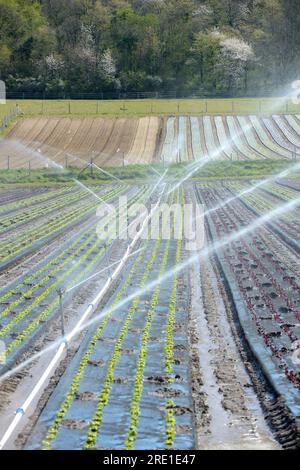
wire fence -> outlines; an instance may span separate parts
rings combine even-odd
[[[63,90],[57,91],[27,90],[6,91],[6,99],[40,99],[55,100],[59,99],[66,100],[117,100],[124,99],[128,100],[151,99],[254,99],[252,98],[258,99],[269,98],[273,99],[281,96],[269,93],[257,94],[248,94],[229,92],[217,92],[211,93],[203,90],[175,91],[171,90],[167,91],[104,91],[86,92],[68,91]]]
[[[37,99],[33,100],[26,99],[22,100],[11,101],[9,105],[18,104],[21,113],[26,116],[42,115],[55,116],[77,115],[121,116],[132,115],[204,115],[208,114],[213,115],[235,115],[239,114],[246,115],[252,114],[257,115],[282,114],[300,114],[300,104],[295,104],[292,100],[288,100],[283,98],[263,99],[197,99],[143,100],[68,100],[41,100]]]
[[[59,116],[74,115],[122,116],[129,115],[202,115],[208,114],[215,115],[235,115],[239,114],[246,115],[252,114],[259,115],[282,114],[300,114],[300,104],[290,97],[267,96],[263,97],[236,97],[220,95],[206,95],[197,91],[188,93],[172,91],[166,92],[108,92],[86,93],[53,93],[37,91],[21,91],[15,92],[7,91],[7,109],[2,109],[2,115],[9,114],[8,109],[14,105],[19,105],[20,113],[25,116],[44,115],[55,115]],[[4,127],[8,124],[4,123]]]
[[[20,107],[17,105],[16,105],[3,117],[2,118],[0,122],[0,132],[1,132],[8,127],[9,124],[19,115],[20,111]]]

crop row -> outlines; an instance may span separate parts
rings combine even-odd
[[[282,147],[272,140],[263,126],[260,120],[255,116],[250,116],[250,121],[252,124],[254,129],[259,137],[260,140],[264,146],[272,151],[274,155],[277,155],[284,158],[291,158],[291,152]]]
[[[4,318],[14,309],[20,305],[22,301],[31,299],[33,294],[36,289],[39,289],[57,275],[61,270],[63,273],[63,277],[65,277],[65,272],[63,271],[68,264],[72,263],[72,269],[76,269],[76,265],[73,263],[73,259],[79,257],[81,252],[85,252],[86,247],[91,247],[91,243],[95,238],[97,242],[96,230],[99,223],[95,223],[82,233],[57,256],[51,255],[51,260],[34,272],[32,276],[27,277],[24,281],[10,289],[0,297],[0,304],[5,301],[6,307],[0,314],[0,318]],[[14,317],[13,321],[0,330],[0,337],[5,335],[11,328],[15,324],[22,318],[31,312],[31,311],[36,303],[38,305],[44,301],[45,297],[45,292],[41,292],[30,307],[27,303],[27,307],[18,315]],[[43,273],[47,273],[39,280],[36,278]],[[10,302],[9,298],[13,298],[17,295],[17,299]],[[21,294],[20,290],[25,287],[25,291]],[[54,267],[48,271],[52,264]],[[72,251],[75,246],[76,250]],[[61,258],[62,262],[58,262]],[[67,257],[64,255],[69,254]]]
[[[166,331],[165,358],[165,367],[166,373],[169,377],[169,381],[171,384],[174,380],[173,373],[173,366],[175,362],[174,353],[174,329],[176,317],[177,298],[178,280],[178,273],[176,272],[173,278],[173,283],[171,297],[171,301],[169,305],[168,319]],[[176,432],[175,404],[173,400],[167,400],[166,409],[166,435],[165,444],[170,447],[173,446]],[[181,261],[182,247],[182,240],[178,240],[177,245],[175,261],[175,266],[179,266]],[[185,201],[183,193],[182,198],[182,217],[184,217],[184,210],[183,208]]]
[[[262,189],[267,191],[271,193],[273,195],[280,197],[280,199],[288,201],[289,200],[298,199],[300,195],[299,192],[291,188],[284,187],[278,184],[265,184]]]
[[[266,155],[263,154],[255,138],[251,125],[246,123],[242,127],[236,117],[228,116],[225,121],[222,117],[218,122],[218,126],[224,127],[224,133],[227,137],[227,142],[224,144],[231,144],[232,148],[227,151],[227,155],[233,153],[233,157],[236,158],[236,153],[246,160],[266,158]],[[229,129],[227,135],[226,133],[225,128]],[[221,140],[221,145],[223,142]]]
[[[114,349],[113,354],[109,362],[107,371],[102,390],[100,394],[97,408],[89,427],[89,430],[85,447],[89,449],[95,447],[98,435],[101,427],[104,408],[108,405],[110,393],[114,379],[115,369],[121,355],[122,346],[130,325],[137,310],[140,300],[141,294],[137,294],[133,300],[127,314],[122,328]],[[144,331],[142,335],[140,355],[136,367],[137,372],[135,382],[133,397],[130,409],[131,413],[131,423],[129,431],[125,444],[129,449],[129,440],[134,441],[134,437],[136,430],[138,415],[138,406],[136,402],[138,399],[137,393],[141,392],[143,379],[143,368],[146,352],[146,346],[149,335],[149,323],[152,318],[154,310],[158,300],[159,289],[158,285],[152,298]],[[158,249],[161,243],[161,237],[156,242],[154,249],[138,287],[140,293],[143,288],[150,275],[154,262],[156,261]],[[160,270],[160,276],[164,271],[169,251],[169,239],[166,245]],[[174,194],[172,194],[172,202],[173,200]]]
[[[275,209],[280,204],[269,194],[267,195],[258,190],[254,192],[250,193],[242,194],[244,186],[239,183],[229,183],[227,187],[234,189],[237,194],[241,194],[240,199],[242,200],[255,210],[257,213],[262,215]],[[297,223],[297,217],[295,217],[295,212],[280,215],[280,219],[285,222],[287,228],[291,223]]]
[[[166,136],[165,139],[161,154],[161,159],[163,162],[170,163],[176,160],[176,156],[172,155],[174,154],[174,143],[175,133],[174,128],[175,122],[175,118],[169,118],[167,122]]]
[[[283,118],[280,116],[274,116],[273,118],[279,128],[284,134],[292,145],[296,146],[296,148],[299,147],[299,125],[295,119],[291,116],[286,116]]]
[[[293,314],[296,320],[300,321],[300,313],[297,309],[297,304],[291,299],[289,294],[290,288],[289,286],[292,286],[294,291],[299,292],[300,290],[300,285],[293,281],[292,277],[288,277],[286,270],[280,266],[280,263],[276,263],[272,256],[268,258],[268,263],[272,265],[271,269],[269,269],[261,262],[260,257],[258,257],[250,246],[245,240],[241,240],[240,243],[250,255],[255,264],[250,263],[247,267],[248,274],[255,282],[259,282],[257,275],[255,273],[255,269],[259,268],[260,272],[264,273],[264,277],[271,281],[273,287],[278,297],[285,302],[289,312]],[[264,245],[254,237],[251,242],[253,247],[264,256]],[[283,324],[280,318],[279,313],[275,311],[273,303],[271,298],[267,300],[264,298],[267,304],[273,311],[275,320]],[[272,273],[277,271],[281,276],[281,281],[287,282],[288,286],[288,290],[278,282]],[[241,220],[243,220],[243,213],[241,208],[237,205],[235,207],[235,215]],[[235,219],[227,213],[227,218],[235,229],[238,230],[238,226]],[[262,296],[267,295],[263,286],[257,286]],[[297,340],[293,334],[289,337],[293,341]],[[283,329],[289,333],[289,327],[287,326]],[[244,256],[243,262],[248,261]]]
[[[62,422],[79,388],[80,380],[81,380],[98,343],[98,342],[102,335],[104,329],[112,315],[114,307],[119,303],[128,286],[129,286],[131,282],[137,267],[142,261],[147,253],[148,239],[144,243],[141,251],[136,258],[133,265],[123,281],[112,304],[110,309],[98,327],[93,337],[90,342],[89,346],[80,363],[77,371],[72,380],[71,385],[53,423],[49,428],[46,438],[43,443],[43,447],[47,449],[51,448],[51,445],[57,436]]]
[[[143,393],[146,361],[150,360],[148,350],[148,343],[151,332],[151,328],[158,304],[161,290],[161,283],[158,283],[151,300],[146,323],[142,336],[140,353],[137,363],[137,371],[135,381],[135,385],[130,410],[131,420],[125,443],[126,450],[133,450],[135,441],[138,435],[138,427],[141,411],[141,399]],[[166,330],[165,343],[164,349],[165,353],[165,370],[168,377],[168,382],[173,384],[174,378],[172,374],[173,370],[174,358],[174,328],[176,316],[178,277],[178,273],[175,273],[173,277],[170,304],[169,302]],[[167,400],[165,408],[166,422],[166,430],[165,445],[172,446],[174,442],[175,436],[176,421],[174,413],[175,403],[171,400]],[[170,236],[166,244],[165,250],[160,270],[158,276],[158,280],[162,277],[166,269],[169,254],[171,234],[174,227],[174,220],[170,228]],[[182,241],[178,239],[177,243],[175,259],[175,266],[179,266],[181,259],[181,251]],[[178,190],[176,203],[181,205],[182,217],[183,215],[183,208],[184,198],[183,193],[180,201],[180,193]]]
[[[178,159],[180,162],[184,162],[189,160],[188,143],[188,137],[187,139],[188,132],[187,128],[188,124],[188,119],[185,117],[179,117],[179,126],[178,147]]]
[[[52,253],[50,259],[49,259],[39,267],[34,269],[33,273],[26,275],[22,281],[4,292],[3,289],[0,295],[0,305],[8,304],[4,311],[0,312],[0,318],[2,318],[8,314],[13,308],[17,307],[23,298],[29,298],[34,291],[36,289],[42,286],[44,282],[54,276],[55,273],[62,269],[69,260],[68,255],[78,244],[77,251],[82,249],[83,245],[81,243],[87,239],[86,244],[90,243],[91,234],[94,237],[99,222],[97,221],[74,237],[72,242],[68,241],[65,248],[56,252],[58,254]],[[21,291],[23,287],[29,287],[25,292],[15,300],[13,300],[17,292]],[[103,201],[108,201],[114,198],[114,194],[109,193],[103,196]],[[145,188],[142,188],[138,193],[131,201],[136,201],[139,197],[145,193]]]
[[[206,146],[211,157],[214,158],[218,158],[218,154],[220,150],[216,144],[214,137],[213,131],[210,118],[205,116],[203,119],[203,125],[205,137]]]
[[[89,218],[99,203],[95,202],[95,199],[91,199],[79,205],[71,211],[68,209],[56,215],[52,215],[47,221],[41,223],[19,235],[15,236],[12,240],[5,239],[0,242],[0,267],[3,267],[14,261],[33,249],[35,246],[40,245],[54,238],[64,231],[80,221]],[[111,191],[110,196],[114,195],[115,196],[123,192],[124,189],[119,188],[119,189]]]
[[[299,378],[291,359],[292,344],[300,338],[299,323],[300,315],[298,303],[298,298],[300,290],[300,283],[294,272],[283,262],[272,247],[272,240],[264,227],[247,237],[232,243],[217,254],[231,288],[242,323],[247,325],[246,330],[251,339],[254,349],[258,350],[256,335],[262,338],[266,349],[272,354],[273,363],[269,363],[268,356],[260,349],[261,359],[265,368],[272,376],[275,383],[281,388],[281,373],[296,389],[300,388]],[[207,218],[213,239],[223,239],[233,233],[237,233],[241,227],[248,224],[255,217],[241,203],[235,202],[233,207],[216,210]],[[202,200],[208,204],[218,203],[221,194],[212,194],[202,191]],[[287,399],[292,403],[293,392],[287,387],[285,391]],[[242,308],[240,298],[244,299]],[[276,364],[276,371],[274,376],[274,364]]]
[[[137,437],[137,430],[140,414],[140,403],[143,390],[144,374],[148,351],[148,344],[151,326],[158,302],[161,289],[161,283],[158,283],[156,287],[150,303],[150,309],[149,307],[146,323],[142,335],[140,352],[136,368],[136,374],[132,399],[130,407],[130,425],[125,442],[125,448],[128,450],[133,450],[135,441]],[[159,280],[163,275],[166,269],[169,253],[171,233],[174,226],[174,219],[170,229],[169,238],[166,242],[164,253],[158,277]]]
[[[0,214],[6,214],[23,208],[31,207],[42,202],[51,200],[51,199],[68,193],[74,191],[74,187],[65,187],[61,189],[56,189],[48,190],[44,192],[36,194],[32,196],[23,197],[22,199],[5,204],[1,202],[0,209]],[[2,196],[1,199],[2,202]]]
[[[113,310],[128,290],[132,290],[131,285],[137,290],[137,296],[126,306],[127,312],[122,313],[122,326],[112,345],[112,350],[109,354],[108,362],[105,366],[106,371],[101,371],[98,380],[103,376],[101,380],[101,390],[98,395],[97,405],[86,432],[85,448],[96,448],[103,417],[103,413],[110,401],[110,397],[116,377],[116,368],[126,347],[125,342],[129,330],[137,321],[144,324],[141,336],[136,366],[127,370],[130,375],[136,370],[135,379],[133,383],[132,404],[138,397],[138,371],[142,372],[142,358],[147,357],[147,345],[145,341],[149,330],[149,322],[153,313],[154,304],[157,299],[157,289],[154,293],[146,316],[140,311],[139,306],[143,304],[139,293],[153,271],[155,265],[159,264],[159,272],[163,274],[163,268],[169,252],[169,241],[165,245],[162,257],[158,256],[158,249],[161,245],[161,240],[156,241],[152,250],[147,249],[150,240],[145,240],[142,250],[129,272],[116,295],[107,316],[102,321],[78,366],[72,381],[53,423],[50,427],[44,443],[44,448],[51,448],[58,435],[61,426],[68,422],[68,416],[71,416],[75,409],[79,410],[80,402],[78,397],[82,391],[86,390],[82,385],[90,374],[92,365],[97,362],[100,353],[95,354],[96,350],[103,345],[99,340],[102,336],[104,328],[112,316]],[[142,261],[146,264],[140,272],[141,279],[137,282],[132,279],[137,268]],[[170,412],[166,417],[166,437],[171,429]],[[114,408],[113,401],[105,416]],[[167,401],[166,410],[170,407]],[[61,433],[59,443],[63,439]],[[147,254],[148,262],[144,261]],[[130,410],[133,414],[134,406]],[[121,406],[127,406],[124,402]],[[128,428],[130,432],[130,422]],[[173,422],[173,431],[175,427]]]
[[[244,134],[249,144],[261,154],[265,158],[290,158],[292,157],[291,153],[274,142],[267,133],[267,132],[255,116],[247,118],[238,116],[236,119],[239,123],[242,129],[246,128],[248,130]]]
[[[32,301],[28,306],[28,300],[32,298],[35,285],[17,299],[13,304],[8,306],[0,316],[3,317],[13,310],[10,309],[24,300],[25,306],[18,314],[14,314],[12,319],[0,330],[0,337],[3,338],[17,325],[24,319],[29,316],[30,324],[19,326],[19,334],[14,330],[13,341],[6,340],[6,353],[8,357],[17,347],[21,345],[28,336],[58,307],[58,300],[55,294],[58,287],[62,285],[69,287],[78,282],[92,270],[95,265],[101,258],[106,248],[102,240],[98,239],[94,225],[90,230],[90,234],[61,264],[57,266],[45,276],[39,284],[38,288],[43,290]],[[46,303],[46,308],[42,309],[35,319],[35,312],[38,312],[38,307]],[[51,284],[47,284],[53,277],[56,280]],[[70,282],[67,281],[72,278],[72,274],[75,278]],[[78,268],[81,268],[77,276]],[[88,259],[92,260],[87,264]],[[66,269],[67,264],[70,266]],[[137,201],[138,195],[135,199]],[[61,274],[58,276],[60,270]]]
[[[197,160],[205,157],[206,153],[203,140],[201,137],[200,133],[199,122],[197,118],[195,117],[191,117],[190,120],[191,124],[192,144],[193,156],[195,160]]]
[[[280,202],[277,196],[267,192],[260,190],[250,193],[242,194],[244,187],[238,183],[228,183],[227,187],[235,191],[235,195],[240,195],[240,200],[250,209],[259,216],[262,216],[270,213],[280,207]],[[299,217],[299,209],[296,208],[292,211],[288,211],[273,219],[268,223],[270,227],[279,234],[284,240],[287,243],[293,248],[297,250],[299,249],[299,230],[300,226]]]
[[[243,137],[243,130],[239,128],[239,127],[234,117],[228,116],[226,123],[228,127],[229,134],[235,147],[238,151],[242,155],[247,159],[253,159],[263,157],[257,152],[254,141],[246,138],[245,136]],[[223,126],[222,118],[221,118],[218,124]],[[245,134],[248,130],[244,130]]]
[[[19,201],[38,195],[44,194],[48,192],[50,188],[44,187],[46,188],[36,187],[32,188],[24,187],[18,187],[10,188],[6,187],[1,189],[0,190],[0,208],[3,209],[8,205],[12,203],[16,203]]]
[[[282,130],[273,118],[267,117],[269,118],[263,118],[262,121],[267,131],[272,137],[275,142],[286,151],[291,155],[295,152],[295,147],[292,142],[293,140],[293,132],[289,127],[284,134]],[[299,146],[299,141],[298,144]]]
[[[273,152],[260,141],[254,129],[251,124],[246,117],[238,117],[236,118],[232,118],[236,120],[238,130],[246,141],[248,145],[256,154],[260,155],[260,158],[273,158],[277,156],[273,154]]]
[[[166,125],[166,135],[161,154],[161,160],[168,162],[174,162],[179,160],[186,161],[192,158],[198,160],[208,155],[212,158],[223,159],[239,158],[246,159],[263,159],[284,158],[291,159],[296,148],[300,147],[299,131],[296,126],[300,127],[296,118],[291,116],[260,119],[255,116],[246,117],[242,116],[204,116],[199,118],[193,117],[168,118]]]
[[[22,209],[16,213],[9,214],[0,218],[0,233],[10,230],[14,230],[20,226],[26,223],[32,222],[41,217],[45,217],[58,210],[62,210],[66,207],[76,203],[80,201],[81,202],[89,197],[86,191],[78,190],[68,195],[64,194],[56,198],[47,201],[27,209]],[[97,191],[98,187],[94,189]]]
[[[168,374],[170,377],[173,371],[174,357],[174,337],[173,339],[174,331],[174,327],[176,315],[177,296],[178,280],[178,273],[175,273],[173,277],[173,283],[171,295],[171,301],[169,305],[168,319],[166,333],[165,358],[165,367],[167,376]],[[175,266],[179,265],[181,260],[182,240],[178,240],[177,244],[175,262]],[[183,208],[184,200],[184,195],[182,195],[182,217],[184,217],[184,212]],[[170,378],[170,383],[173,379],[171,376]]]

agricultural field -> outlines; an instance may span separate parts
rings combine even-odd
[[[80,463],[90,469],[103,465],[121,465],[135,469],[140,465],[212,465],[214,457],[233,468],[234,457],[242,455],[241,468],[252,459],[249,451],[267,451],[253,458],[253,466],[286,463],[291,451],[300,451],[300,75],[300,1],[288,0],[0,0],[0,454],[22,468],[28,455],[31,467],[38,460],[38,469],[65,461],[69,467]],[[243,455],[213,451],[246,451]]]
[[[94,185],[92,190],[97,197],[75,184],[59,188],[1,190],[0,339],[6,346],[6,359],[1,370],[0,399],[1,430],[9,424],[12,409],[22,401],[30,383],[37,381],[53,351],[37,358],[14,376],[6,374],[60,338],[61,331],[58,289],[64,289],[65,327],[71,329],[109,275],[103,267],[117,264],[124,254],[128,241],[103,240],[97,236],[96,226],[102,223],[96,214],[97,198],[115,205],[118,212],[118,197],[127,194],[129,208],[136,202],[179,204],[184,212],[185,203],[196,201],[205,207],[205,247],[198,257],[188,251],[183,241],[162,236],[167,227],[161,225],[157,239],[141,237],[122,271],[91,314],[92,323],[84,328],[71,344],[50,384],[45,384],[29,420],[25,420],[22,432],[14,434],[9,442],[10,448],[41,449],[120,449],[269,448],[295,448],[299,443],[298,427],[299,405],[299,372],[292,360],[293,344],[299,340],[299,296],[300,276],[298,259],[300,244],[299,207],[263,223],[240,239],[230,238],[281,206],[299,200],[300,181],[291,179],[278,179],[265,184],[253,191],[254,181],[187,182],[175,189],[171,181],[153,192],[153,185]],[[170,213],[169,231],[174,229],[175,215]],[[181,263],[186,263],[185,270],[173,271]]]
[[[227,113],[156,116],[54,116],[34,115],[19,119],[0,142],[0,449],[53,450],[86,450],[299,449],[300,384],[299,367],[300,321],[300,165],[298,155],[300,148],[300,114]],[[177,235],[179,230],[185,234],[202,235],[201,244]],[[191,207],[197,208],[196,215],[189,212]]]
[[[300,116],[296,115],[274,115],[270,117],[259,117],[255,115],[200,116],[146,117],[85,118],[75,117],[66,118],[56,117],[33,117],[19,120],[2,141],[0,149],[1,168],[28,168],[29,162],[32,168],[50,167],[54,163],[63,167],[72,166],[82,167],[92,160],[99,166],[125,166],[129,164],[145,164],[149,163],[178,164],[202,159],[240,161],[285,159],[290,160],[296,159],[300,150]]]

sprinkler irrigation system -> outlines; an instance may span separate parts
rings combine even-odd
[[[155,206],[144,220],[140,230],[129,245],[122,259],[111,276],[97,295],[89,305],[76,325],[71,332],[65,335],[63,319],[62,302],[62,290],[59,293],[61,304],[62,327],[63,335],[62,341],[55,355],[37,383],[21,407],[16,410],[16,415],[0,442],[0,450],[2,450],[31,404],[37,396],[51,374],[61,359],[68,344],[78,333],[82,328],[88,318],[94,311],[97,307],[112,284],[118,276],[124,267],[126,262],[131,255],[136,244],[139,240],[143,233],[146,225],[156,211],[159,206],[162,197],[161,195]]]
[[[86,321],[97,306],[114,279],[115,279],[124,266],[127,259],[136,243],[141,236],[144,229],[145,225],[157,209],[159,205],[162,195],[161,196],[155,207],[144,221],[142,227],[137,236],[129,246],[122,260],[114,272],[111,280],[109,279],[103,288],[87,309],[71,333],[67,334],[65,338],[51,362],[23,405],[17,410],[16,415],[0,442],[0,449],[4,449],[3,448],[18,425],[22,417],[43,386],[61,358],[66,346],[80,331],[84,330],[97,322],[107,314],[107,310],[102,312],[91,320]],[[298,207],[300,203],[300,197],[297,200],[286,203],[269,213],[257,219],[255,222],[226,238],[215,242],[210,246],[199,253],[190,257],[185,261],[179,264],[142,288],[134,292],[133,294],[119,302],[113,309],[115,310],[139,296],[154,289],[157,285],[162,283],[174,275],[179,273],[200,259],[206,258],[211,254],[254,231],[259,227],[264,225],[271,220]],[[14,373],[12,370],[10,375]]]
[[[286,344],[281,339],[281,335],[289,341],[296,341],[299,336],[295,320],[291,320],[292,314],[299,320],[297,304],[293,296],[295,292],[299,290],[298,279],[290,260],[295,254],[292,244],[299,225],[294,216],[300,208],[300,198],[297,184],[291,187],[277,189],[276,182],[300,171],[300,163],[294,158],[290,159],[295,162],[291,166],[272,175],[258,180],[240,184],[229,182],[218,184],[206,182],[202,183],[184,184],[210,162],[221,157],[230,159],[234,155],[239,159],[243,153],[247,157],[256,144],[256,152],[261,154],[264,158],[268,158],[268,152],[280,154],[289,159],[290,155],[288,148],[281,150],[280,138],[268,143],[267,125],[263,126],[261,121],[254,116],[247,118],[241,117],[232,117],[228,124],[221,118],[213,120],[207,117],[203,117],[201,132],[211,136],[211,141],[201,148],[206,149],[201,158],[183,167],[178,167],[177,180],[168,176],[169,164],[176,160],[177,164],[189,159],[190,145],[184,132],[187,126],[186,118],[170,118],[167,122],[167,130],[162,152],[163,164],[168,163],[162,174],[150,165],[148,169],[159,178],[154,184],[150,174],[152,186],[142,187],[131,201],[145,197],[145,203],[150,204],[153,200],[150,213],[146,210],[144,214],[140,215],[130,223],[127,216],[127,227],[123,228],[119,236],[128,231],[131,226],[139,227],[131,242],[126,243],[123,256],[118,255],[117,261],[111,262],[110,250],[115,250],[116,241],[107,241],[101,248],[100,254],[104,261],[103,266],[96,270],[96,264],[90,265],[91,259],[86,268],[80,253],[88,246],[87,256],[94,257],[101,247],[94,242],[92,237],[84,239],[74,253],[73,269],[75,274],[75,261],[79,263],[76,268],[80,269],[80,263],[84,267],[81,276],[76,276],[70,284],[65,283],[62,276],[53,285],[55,300],[57,307],[57,319],[60,323],[61,337],[55,336],[55,340],[48,345],[18,364],[14,356],[11,360],[12,368],[0,376],[0,384],[13,377],[42,356],[49,353],[51,358],[45,369],[41,372],[32,389],[22,404],[17,407],[14,417],[0,439],[0,450],[6,448],[15,434],[23,418],[40,396],[63,359],[70,344],[80,333],[87,332],[87,342],[82,345],[82,351],[77,352],[79,357],[83,350],[84,355],[80,364],[86,364],[88,360],[86,354],[89,337],[100,322],[104,325],[110,321],[115,322],[116,330],[112,329],[110,335],[103,338],[103,343],[108,352],[104,360],[90,357],[89,367],[100,367],[100,361],[107,370],[101,371],[103,390],[94,394],[97,405],[96,409],[90,419],[86,418],[88,425],[87,435],[82,441],[85,448],[96,448],[101,446],[98,440],[100,428],[107,418],[105,414],[110,412],[110,400],[114,404],[118,384],[126,384],[120,363],[123,358],[122,367],[128,363],[124,359],[125,354],[134,355],[134,363],[133,374],[128,381],[128,386],[123,389],[128,391],[129,414],[124,418],[123,433],[123,445],[128,449],[133,449],[136,443],[140,446],[138,430],[141,419],[141,404],[147,407],[150,395],[149,390],[155,391],[158,405],[160,403],[159,414],[163,409],[165,432],[165,445],[169,448],[178,446],[175,435],[180,426],[177,421],[176,412],[180,400],[176,401],[176,392],[180,391],[183,369],[177,374],[175,364],[175,356],[179,366],[183,356],[184,346],[180,342],[180,338],[184,325],[180,320],[180,314],[188,308],[182,299],[182,293],[187,290],[184,281],[184,276],[188,276],[189,268],[212,262],[216,264],[220,278],[215,277],[214,283],[221,278],[221,283],[226,280],[224,297],[229,296],[233,289],[238,287],[244,295],[238,298],[239,305],[235,305],[235,298],[232,293],[232,301],[243,328],[244,323],[240,316],[246,310],[249,317],[258,328],[257,343],[265,341],[267,352],[262,353],[262,360],[271,351],[280,365],[279,370],[272,364],[276,373],[269,380],[273,387],[275,392],[282,389],[281,379],[290,381],[286,388],[288,397],[290,388],[298,387],[298,380],[292,367],[282,359],[285,352],[280,347]],[[171,238],[175,216],[173,215],[170,238],[162,242],[161,230],[159,238],[155,243],[143,238],[147,225],[155,216],[164,198],[169,202],[174,200],[176,190],[177,202],[181,207],[182,215],[184,215],[184,204],[188,201],[204,202],[208,206],[201,215],[191,218],[194,225],[200,217],[207,226],[209,242],[204,248],[196,250],[192,253],[183,252],[183,244],[179,241],[172,245]],[[107,207],[111,208],[108,202],[111,192],[114,198],[118,192],[110,191],[109,196],[102,198],[103,193],[97,194],[96,189],[91,188],[78,179],[71,177],[73,191],[77,191],[79,195],[57,193],[50,204],[47,198],[40,197],[32,198],[34,209],[30,219],[22,218],[22,205],[12,205],[7,212],[4,212],[3,225],[0,229],[4,232],[26,224],[35,218],[40,217],[44,207],[48,207],[49,215],[65,197],[67,202],[77,205],[84,197],[84,191]],[[124,181],[99,166],[95,162],[96,156],[87,161],[68,152],[51,148],[52,159],[45,155],[41,149],[32,149],[29,144],[25,145],[20,141],[14,140],[13,145],[23,154],[29,154],[31,162],[35,159],[40,161],[44,166],[56,168],[63,173],[67,171],[71,160],[77,161],[84,166],[82,171],[88,168],[97,170],[114,180],[114,185],[120,191],[129,187],[124,185]],[[64,303],[65,297],[68,293],[79,291],[81,287],[90,281],[99,277],[102,273],[109,273],[104,278],[104,283],[87,306],[75,325],[68,332]],[[15,290],[9,286],[10,293],[3,292],[3,304],[8,306],[3,315],[4,321],[0,329],[1,338],[9,333],[17,323],[20,330],[23,318],[32,310],[22,310],[22,303],[16,317],[10,318],[9,296],[22,294],[25,299],[28,291],[33,292],[34,281],[28,281],[25,293],[21,288],[21,280]],[[129,275],[124,282],[124,290],[117,285],[116,296],[111,296],[112,288],[129,261],[132,257],[135,261]],[[46,440],[50,448],[52,443],[57,444],[56,439],[61,422],[56,429],[54,425],[50,426]],[[164,355],[163,367],[157,361],[157,370],[152,368],[152,363],[156,361],[156,355],[162,347]],[[286,402],[287,408],[293,412],[298,409],[293,402],[295,392],[293,390]],[[257,312],[265,306],[271,311],[270,317],[266,315],[261,318]],[[61,160],[65,154],[65,167],[53,160],[59,155]],[[286,266],[282,260],[289,249],[291,254]],[[108,303],[101,307],[108,294],[115,299]],[[130,277],[141,261],[145,262],[137,270],[136,277]],[[159,335],[162,331],[162,341],[158,341],[159,337],[157,332],[158,324],[162,326]],[[281,243],[283,248],[276,259],[277,246]],[[91,206],[83,204],[82,211],[89,211]],[[266,375],[269,379],[268,365],[263,366]],[[155,342],[155,347],[149,348],[149,341]],[[142,248],[137,246],[141,240],[145,240]],[[58,388],[65,379],[65,377],[59,379]],[[80,373],[74,374],[79,384]],[[46,319],[38,311],[39,319]],[[18,242],[22,249],[23,238]],[[58,268],[53,268],[54,273],[59,273]],[[219,130],[214,127],[218,122],[220,126]],[[285,281],[289,285],[280,284],[281,280]],[[78,252],[79,256],[77,261],[74,254]],[[182,429],[187,429],[186,424],[182,424]],[[151,358],[149,364],[147,357],[148,353]],[[143,314],[134,316],[136,311]],[[254,347],[253,353],[259,358]],[[213,310],[213,302],[208,304]],[[92,347],[87,352],[92,355]],[[176,356],[176,352],[181,352],[181,356]],[[65,407],[63,417],[69,407]],[[71,406],[71,399],[70,398],[67,406]],[[210,280],[204,279],[208,286]],[[14,308],[20,305],[14,302]],[[128,338],[132,340],[132,344],[128,343]],[[86,195],[87,202],[92,202]],[[41,278],[45,277],[46,269]],[[253,348],[250,340],[250,350]],[[144,388],[146,395],[142,396]],[[270,129],[275,122],[271,122]],[[88,148],[95,148],[91,144]],[[273,228],[273,221],[277,221]],[[270,274],[273,267],[274,274]],[[211,300],[205,298],[203,302]],[[30,163],[30,172],[33,167]],[[66,269],[63,275],[67,276]],[[259,258],[261,254],[264,261]],[[83,190],[78,190],[75,185]],[[79,368],[83,372],[83,366]],[[161,298],[165,301],[160,303]],[[247,339],[248,330],[245,334]],[[38,146],[39,142],[33,144]],[[123,163],[125,157],[123,152]],[[208,295],[205,291],[204,297]],[[114,312],[116,316],[112,318]],[[154,274],[152,278],[152,269]],[[128,307],[131,301],[132,305]]]

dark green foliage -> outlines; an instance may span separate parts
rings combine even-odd
[[[265,94],[283,91],[297,76],[300,64],[298,51],[300,43],[300,3],[296,0],[65,0],[0,0],[0,78],[6,81],[10,91],[23,90],[59,93],[84,93],[114,91],[174,91],[188,93],[192,91],[215,94],[232,95]]]
[[[105,167],[107,174],[95,169],[92,176],[88,169],[82,173],[80,169],[76,167],[70,167],[64,170],[56,169],[38,169],[32,170],[30,174],[28,169],[4,170],[0,170],[0,185],[13,184],[46,184],[67,183],[74,184],[74,178],[78,179],[89,184],[102,182],[107,183],[115,182],[114,178],[118,178],[125,183],[138,182],[147,183],[152,183],[157,180],[157,174],[146,164],[144,165],[131,165],[124,167]],[[271,175],[275,175],[295,165],[295,161],[277,160],[265,160],[237,161],[233,162],[227,161],[221,161],[209,162],[202,168],[194,173],[190,178],[197,179],[241,179],[258,178]],[[181,178],[186,176],[188,163],[183,163],[178,165],[174,164],[168,167],[167,179],[171,182],[179,181]],[[152,167],[162,174],[166,168],[161,164],[153,164]],[[291,172],[289,177],[298,177],[300,176]]]

